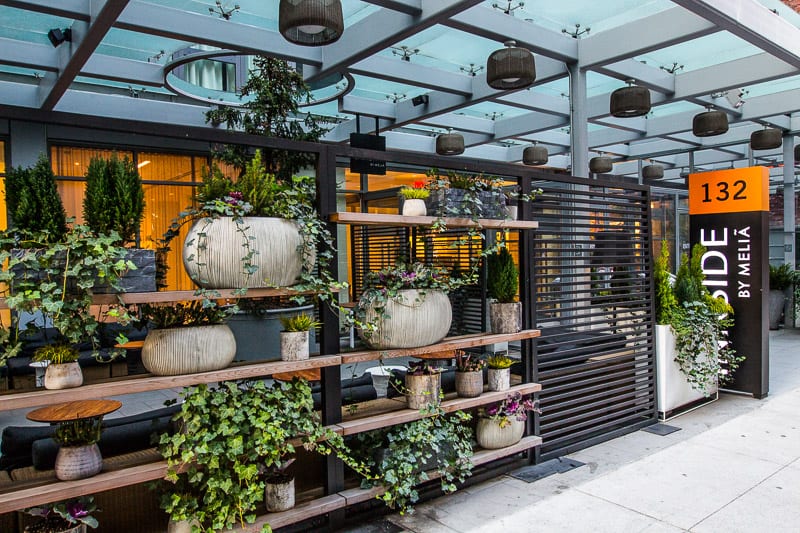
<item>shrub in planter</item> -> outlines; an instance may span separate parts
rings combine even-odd
[[[314,320],[312,316],[304,314],[293,316],[279,318],[284,329],[280,333],[281,359],[284,361],[295,361],[308,359],[309,355],[309,333],[312,328],[318,327],[320,323]]]
[[[102,417],[94,417],[59,423],[54,435],[54,440],[60,445],[55,462],[55,474],[58,479],[64,481],[81,479],[91,477],[100,472],[102,468],[102,457],[97,443],[101,435],[101,423]]]
[[[39,520],[25,528],[25,533],[85,533],[87,527],[94,529],[98,526],[98,521],[91,513],[99,512],[92,496],[84,496],[78,498],[46,504],[25,509],[26,514],[39,518]]]
[[[521,302],[516,302],[518,287],[518,270],[507,247],[503,246],[498,252],[487,257],[487,292],[494,300],[490,305],[490,321],[492,333],[515,333],[521,330]]]
[[[56,185],[55,176],[49,161],[43,153],[32,168],[17,167],[9,169],[5,178],[6,204],[13,228],[42,235],[41,240],[46,243],[60,242],[67,232],[67,223],[65,211]]]
[[[478,420],[476,428],[476,439],[481,448],[492,449],[504,448],[520,441],[524,433],[528,411],[540,412],[535,401],[529,399],[523,399],[520,393],[514,393],[501,402],[486,407],[479,410]]]
[[[441,369],[432,367],[425,360],[409,362],[405,379],[406,394],[407,404],[410,409],[425,409],[431,406],[436,406],[439,404],[441,395]]]
[[[510,389],[510,368],[513,364],[514,360],[507,356],[503,355],[492,355],[487,360],[488,369],[487,373],[488,389],[491,391],[503,391]]]
[[[781,316],[784,314],[785,303],[788,298],[787,290],[793,285],[795,277],[795,272],[790,264],[783,264],[777,267],[769,264],[769,328],[777,331]]]
[[[41,347],[34,352],[33,361],[38,362],[48,362],[45,372],[44,383],[45,389],[61,389],[77,387],[83,385],[83,376],[82,371],[78,362],[79,354],[78,350],[71,346],[63,344],[54,344]]]
[[[486,361],[477,357],[473,354],[468,354],[464,351],[458,350],[455,354],[456,363],[455,382],[456,391],[459,397],[477,397],[481,395],[483,391],[483,371],[486,367]]]

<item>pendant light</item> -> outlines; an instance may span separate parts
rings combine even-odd
[[[628,86],[616,90],[611,94],[610,101],[610,112],[612,116],[623,118],[643,116],[647,114],[651,109],[650,91],[645,87],[638,86],[634,85],[635,80],[627,80]]]
[[[549,155],[547,149],[534,143],[533,145],[525,148],[523,152],[523,164],[529,166],[542,165],[548,163]]]
[[[777,128],[765,128],[765,129],[752,132],[750,138],[750,145],[753,150],[765,150],[779,148],[782,144],[782,130]]]
[[[728,119],[726,114],[721,111],[716,111],[709,108],[706,112],[700,113],[694,116],[692,130],[694,135],[698,137],[709,137],[723,134],[728,131]]]
[[[487,60],[486,77],[488,85],[493,88],[503,90],[524,88],[532,85],[535,79],[535,63],[533,55],[528,49],[517,47],[515,41],[506,41],[505,48],[494,51]]]
[[[659,179],[663,178],[664,174],[664,166],[656,164],[653,164],[642,167],[642,177],[645,179]]]
[[[613,164],[610,158],[605,156],[598,156],[590,159],[589,164],[589,168],[590,172],[597,174],[607,173],[611,171],[613,167]]]
[[[794,154],[795,164],[796,166],[800,161],[800,144],[795,146],[794,150]]]
[[[457,133],[452,133],[452,131],[448,131],[447,133],[442,133],[436,137],[436,153],[439,155],[459,155],[463,153],[465,149],[464,140],[463,136]]]
[[[312,46],[318,46],[330,44],[338,40],[342,35],[344,27],[341,0],[280,0],[279,9],[279,30],[286,40],[299,45]]]

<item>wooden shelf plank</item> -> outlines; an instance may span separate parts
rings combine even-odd
[[[338,355],[312,357],[306,360],[289,362],[279,361],[261,363],[233,365],[224,369],[206,372],[173,376],[160,376],[146,375],[139,377],[123,377],[70,389],[54,390],[39,390],[20,393],[9,393],[0,395],[0,411],[33,407],[71,401],[136,393],[222,381],[252,378],[271,375],[277,373],[340,365],[342,360]]]
[[[275,529],[296,523],[306,519],[322,515],[346,506],[346,501],[344,497],[337,493],[296,505],[295,507],[286,511],[274,513],[270,513],[257,517],[253,524],[248,524],[244,529],[240,525],[235,527],[232,531],[260,531],[263,525],[268,524]]]
[[[391,214],[364,213],[352,212],[337,212],[330,215],[331,222],[347,224],[364,225],[398,226],[402,227],[419,226],[431,226],[439,217],[427,216],[407,216]],[[499,219],[480,219],[476,222],[469,218],[444,217],[447,228],[459,228],[480,227],[490,229],[538,229],[538,221],[527,221]]]
[[[350,435],[422,419],[427,416],[418,410],[410,409],[403,409],[387,413],[339,422],[336,426],[341,429],[343,435]],[[468,409],[504,400],[510,394],[517,392],[524,395],[541,391],[541,385],[537,383],[529,383],[515,386],[505,391],[498,391],[484,392],[481,396],[474,398],[456,398],[442,402],[441,407],[445,412],[450,413],[455,411]]]
[[[510,334],[501,334],[483,333],[458,336],[446,338],[437,344],[414,348],[379,350],[371,350],[341,353],[342,364],[370,361],[402,357],[412,357],[428,353],[450,350],[462,349],[490,344],[533,338],[540,336],[540,330],[532,329]]]
[[[142,465],[116,470],[103,472],[90,478],[72,481],[60,481],[6,493],[0,494],[0,514],[50,502],[78,497],[116,488],[162,479],[166,475],[167,465],[166,460]]]

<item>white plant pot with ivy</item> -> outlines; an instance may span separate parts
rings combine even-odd
[[[452,308],[449,298],[443,291],[430,289],[423,290],[408,289],[398,291],[396,295],[380,303],[381,307],[375,304],[366,304],[364,322],[375,326],[375,330],[367,333],[362,330],[361,334],[367,344],[374,349],[403,348],[410,348],[435,344],[446,336],[450,328],[452,320]]]
[[[158,329],[149,331],[142,347],[142,363],[148,371],[156,375],[177,375],[218,370],[226,367],[233,361],[236,351],[235,337],[229,327],[224,324]]]

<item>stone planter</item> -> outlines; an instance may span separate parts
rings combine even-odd
[[[44,385],[45,389],[64,389],[78,387],[83,384],[83,375],[79,363],[77,361],[63,364],[49,364],[45,370]]]
[[[516,333],[520,331],[521,327],[521,302],[501,303],[494,302],[490,304],[490,323],[492,333],[500,334],[507,333]]]
[[[428,204],[428,214],[432,216],[459,217],[471,218],[475,216],[482,218],[499,219],[506,218],[505,205],[506,201],[505,194],[501,191],[478,191],[475,196],[463,189],[447,188],[432,192]],[[476,196],[479,203],[475,201]]]
[[[99,447],[95,444],[81,446],[61,446],[58,451],[55,462],[55,474],[58,479],[64,481],[83,479],[94,476],[102,470],[102,459]]]
[[[402,216],[425,216],[427,212],[427,208],[424,199],[405,199],[403,203],[402,210]]]
[[[468,398],[477,397],[481,395],[483,391],[483,371],[477,371],[465,372],[455,371],[455,385],[456,391],[459,397],[464,397]]]
[[[784,312],[786,297],[782,290],[769,290],[769,330],[778,330],[780,319]]]
[[[282,361],[297,361],[304,360],[309,358],[309,331],[287,332],[283,330],[280,334],[280,352]]]
[[[365,321],[377,325],[377,330],[368,336],[360,332],[366,343],[373,349],[410,348],[429,345],[440,341],[449,331],[452,319],[452,308],[448,297],[444,292],[437,290],[420,290],[411,289],[399,291],[396,297],[386,302],[384,316],[380,316],[372,307],[365,309]]]
[[[133,263],[136,268],[125,272],[119,280],[119,292],[130,293],[155,292],[157,290],[156,281],[156,261],[155,250],[135,248],[127,248],[124,259]],[[93,291],[98,294],[115,293],[106,283],[98,282]]]
[[[499,369],[489,368],[487,372],[488,391],[504,391],[510,389],[510,368]]]
[[[441,375],[438,373],[433,374],[417,375],[406,374],[405,380],[406,396],[408,408],[417,410],[422,409],[430,405],[434,406],[439,404],[439,399]]]
[[[204,218],[197,221],[188,232],[183,248],[183,260],[188,276],[200,287],[212,289],[274,287],[291,286],[297,282],[303,268],[302,238],[296,223],[284,219],[264,217],[243,217],[238,225],[232,217]],[[241,258],[249,252],[243,245],[248,243],[254,254],[251,261],[257,268],[253,274],[246,274]]]
[[[485,449],[498,449],[510,446],[519,442],[524,434],[525,428],[525,422],[516,419],[512,417],[508,419],[509,424],[504,427],[500,427],[500,422],[487,418],[478,418],[476,429],[476,439],[479,446]]]
[[[167,533],[191,533],[193,524],[200,528],[199,522],[195,519],[190,520],[184,520],[176,521],[170,520],[167,529]]]
[[[288,510],[294,507],[295,503],[295,483],[293,478],[285,482],[273,482],[267,481],[265,488],[265,501],[267,512],[279,512]]]
[[[210,371],[225,368],[232,362],[236,352],[236,344],[233,334],[226,324],[151,330],[147,335],[142,350],[142,363],[148,371],[156,375],[174,375]]]

